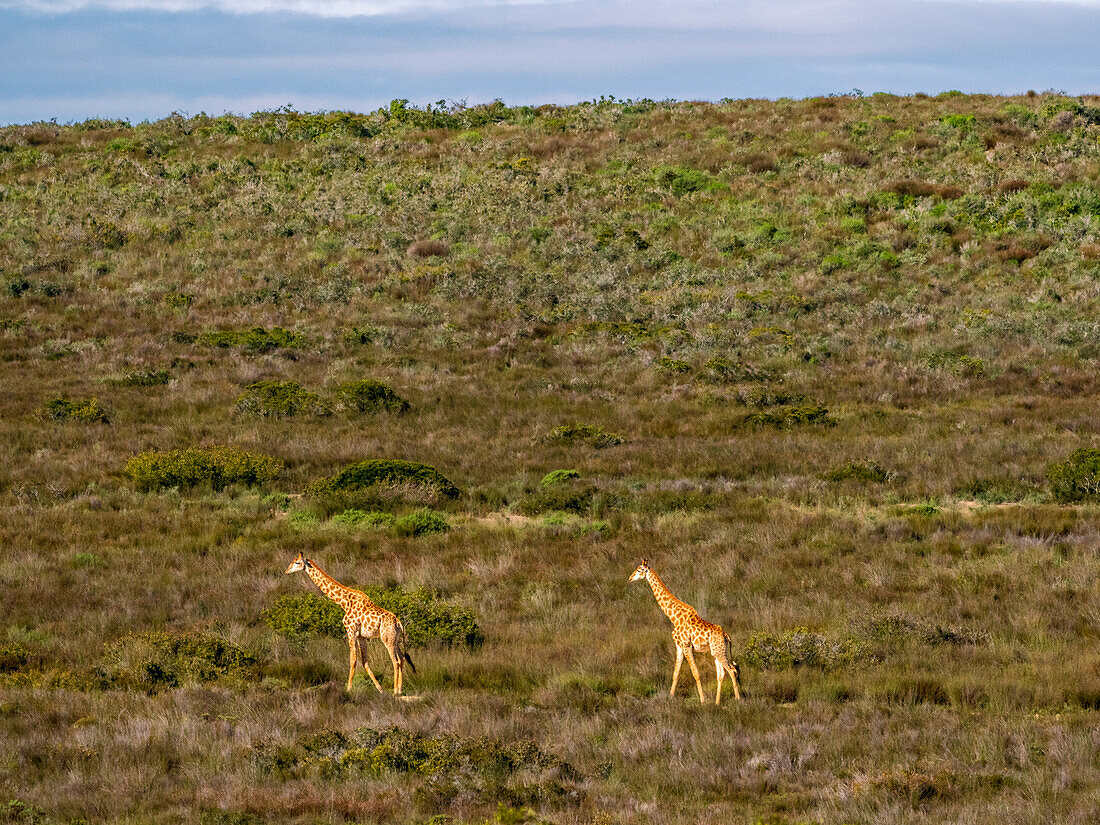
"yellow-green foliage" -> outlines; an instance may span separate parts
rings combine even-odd
[[[598,449],[619,445],[626,441],[623,436],[605,431],[602,427],[586,424],[578,423],[559,426],[548,433],[545,440],[551,442],[555,441],[571,443],[579,442],[589,444]]]
[[[458,645],[475,648],[484,643],[484,634],[470,611],[443,601],[435,591],[423,588],[410,591],[397,587],[366,586],[361,589],[374,603],[394,613],[400,618],[413,646],[423,646],[435,641],[447,646]],[[262,613],[263,620],[273,631],[293,641],[300,641],[317,635],[343,639],[342,609],[333,602],[312,594],[283,596]]]
[[[236,409],[240,414],[257,417],[283,417],[299,415],[323,414],[328,411],[318,395],[302,388],[296,381],[263,381],[248,385],[237,398]]]
[[[1074,451],[1065,461],[1053,464],[1047,474],[1055,499],[1064,502],[1069,502],[1100,498],[1100,449],[1092,448],[1081,448]]]
[[[233,484],[262,485],[276,478],[282,468],[282,462],[272,457],[227,446],[202,448],[190,448],[163,452],[151,451],[138,454],[127,462],[125,471],[138,490],[145,492],[165,487],[180,487],[209,486],[217,491]]]
[[[57,421],[73,421],[83,423],[109,423],[109,416],[107,412],[97,399],[75,401],[59,398],[50,401],[40,409],[40,414],[45,418]]]

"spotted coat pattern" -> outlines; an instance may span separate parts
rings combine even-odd
[[[730,638],[719,625],[703,620],[694,608],[675,597],[663,582],[650,568],[645,559],[628,580],[632,582],[645,578],[650,585],[659,606],[672,623],[677,655],[670,695],[675,694],[682,663],[686,658],[696,682],[701,703],[706,702],[698,669],[694,659],[694,652],[708,652],[714,657],[717,677],[716,705],[720,703],[724,675],[728,674],[732,682],[736,700],[740,700],[739,667],[732,657]]]
[[[348,638],[350,663],[347,690],[351,690],[357,663],[365,670],[380,693],[384,690],[368,664],[365,649],[365,640],[378,637],[387,649],[394,669],[394,696],[402,693],[403,663],[407,661],[414,673],[416,669],[407,653],[408,639],[402,624],[395,614],[376,605],[361,591],[340,584],[300,552],[285,570],[288,575],[304,569],[324,595],[344,609],[343,625]]]

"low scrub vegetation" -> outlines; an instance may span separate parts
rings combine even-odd
[[[139,491],[145,492],[167,487],[186,487],[208,486],[216,491],[231,485],[263,485],[275,479],[282,468],[282,463],[273,457],[228,446],[217,446],[204,448],[189,448],[164,452],[151,451],[138,454],[126,463],[125,472]]]
[[[1098,677],[1097,362],[1100,357],[1100,101],[1050,92],[1005,96],[848,94],[798,100],[593,100],[564,107],[394,103],[368,113],[276,111],[0,127],[0,421],[0,783],[10,821],[197,823],[431,822],[754,823],[926,822],[1085,821],[1096,806]],[[348,653],[333,608],[308,581],[281,572],[299,549],[402,616],[418,644],[401,703],[361,679],[345,693]],[[625,580],[645,555],[676,594],[729,632],[746,699],[701,708],[685,665],[676,698],[667,697],[674,658],[667,623],[645,588]],[[698,654],[705,690],[713,698],[714,664]]]

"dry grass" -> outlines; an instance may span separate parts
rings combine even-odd
[[[0,647],[22,645],[29,655],[0,676],[0,804],[8,821],[423,822],[440,813],[460,822],[533,818],[560,823],[1091,821],[1096,810],[1100,613],[1095,594],[1100,505],[1054,503],[1045,473],[1077,448],[1096,446],[1100,215],[1095,98],[879,95],[793,101],[631,102],[360,116],[283,113],[60,127],[42,124],[0,130],[0,435],[8,454],[0,470]],[[272,634],[259,616],[280,596],[308,592],[281,570],[300,549],[346,583],[430,588],[472,611],[488,639],[480,650],[425,648],[405,684],[420,700],[399,704],[363,685],[345,696],[346,648],[331,638],[294,645]],[[280,772],[259,768],[256,754],[362,728],[516,745],[529,740],[576,771],[538,767],[458,783],[454,771],[343,770],[319,757]],[[689,682],[671,702],[668,627],[648,591],[625,582],[645,554],[676,593],[732,634],[747,701],[699,708]],[[339,509],[445,509],[451,531],[417,537],[332,522],[335,505],[300,496],[310,482],[374,457],[431,464],[465,491],[457,501],[427,501],[410,489],[365,490]],[[153,673],[127,683],[105,676],[106,643],[149,630],[222,634],[257,657],[260,676],[250,685],[228,675],[173,687]],[[123,469],[134,454],[219,444],[276,457],[285,469],[264,488],[134,490]],[[342,384],[381,380],[412,406],[405,415],[245,417],[234,401],[258,382],[293,382],[327,398]],[[50,400],[97,398],[110,423],[41,416]],[[795,419],[782,428],[748,426],[750,413],[826,408],[833,427]],[[785,645],[813,643],[814,665],[784,667]],[[545,438],[582,422],[618,439]],[[551,496],[538,482],[563,467],[581,476]],[[745,658],[753,639],[779,646],[772,658]]]

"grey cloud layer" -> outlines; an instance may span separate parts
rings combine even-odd
[[[484,101],[500,97],[511,103],[573,102],[602,95],[690,98],[802,96],[859,89],[905,92],[949,89],[997,92],[1058,88],[1077,93],[1100,91],[1100,8],[1073,4],[856,0],[700,2],[610,2],[465,6],[461,9],[341,19],[289,14],[236,16],[213,11],[178,13],[86,11],[54,16],[0,10],[0,123],[54,117],[62,121],[94,116],[159,117],[172,111],[245,112],[291,103],[303,109],[371,109],[400,96],[420,103],[442,99]]]

